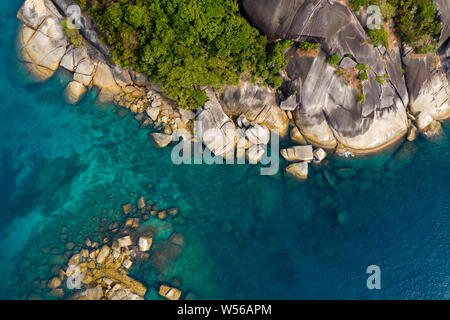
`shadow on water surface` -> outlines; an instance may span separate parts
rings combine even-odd
[[[2,152],[1,188],[0,199],[4,209],[4,214],[0,217],[1,225],[5,226],[14,219],[25,215],[38,206],[43,206],[43,214],[50,214],[63,205],[69,195],[71,182],[82,172],[86,169],[86,166],[80,163],[80,158],[76,153],[67,158],[47,159],[40,157],[36,157],[33,161],[31,167],[31,172],[26,176],[22,182],[18,182],[18,177],[25,166],[14,169],[13,162],[13,155],[7,151]]]

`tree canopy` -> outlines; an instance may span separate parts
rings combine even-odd
[[[389,0],[390,4],[397,5],[398,10],[398,14],[395,18],[396,26],[398,32],[403,41],[410,45],[419,53],[425,53],[437,50],[437,42],[435,39],[440,33],[442,26],[437,17],[437,12],[435,4],[429,0]]]
[[[435,52],[437,49],[437,43],[436,38],[440,33],[442,26],[437,17],[437,12],[435,4],[430,0],[350,0],[351,5],[355,11],[359,11],[363,7],[367,5],[375,5],[379,7],[385,20],[393,19],[395,23],[395,30],[403,42],[411,46],[418,53],[424,53]],[[388,44],[387,41],[388,35],[384,28],[377,30],[369,30],[368,33],[375,45],[384,44],[387,48]]]
[[[146,73],[150,80],[160,84],[167,96],[176,101],[181,108],[197,108],[203,105],[207,98],[201,87],[220,87],[226,84],[238,84],[241,76],[245,75],[247,79],[261,85],[269,85],[276,88],[281,84],[281,78],[277,75],[286,63],[283,51],[291,43],[285,42],[269,44],[266,37],[250,25],[240,13],[238,0],[115,0],[77,0],[80,6],[94,18],[104,40],[111,48],[113,62],[124,67],[131,67],[136,71]]]

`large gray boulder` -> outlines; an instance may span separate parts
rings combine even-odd
[[[406,47],[403,59],[406,72],[406,78],[410,99],[410,110],[416,115],[422,112],[426,112],[436,120],[442,120],[450,117],[450,88],[447,76],[438,58],[435,54],[421,55],[415,55]]]
[[[79,82],[75,81],[71,81],[67,86],[65,91],[65,95],[68,102],[72,104],[74,104],[78,103],[86,91],[86,87],[82,84]]]
[[[439,40],[439,48],[437,54],[419,55],[413,54],[412,50],[405,46],[403,52],[403,61],[405,66],[406,76],[406,81],[410,98],[410,109],[416,115],[422,112],[426,112],[436,120],[444,120],[450,118],[450,88],[449,84],[450,78],[450,4],[448,0],[433,0],[438,10],[438,16],[442,24],[442,28]]]
[[[312,161],[314,157],[312,145],[307,145],[305,146],[295,146],[290,148],[284,149],[283,148],[280,152],[284,159],[288,161]]]
[[[361,24],[352,11],[347,6],[340,3],[323,0],[243,0],[243,7],[252,22],[272,40],[287,39],[298,41],[315,40],[321,44],[321,48],[316,56],[300,55],[292,48],[285,54],[290,58],[286,74],[286,82],[282,88],[286,97],[297,92],[298,107],[293,114],[297,126],[309,142],[327,149],[337,148],[338,152],[368,153],[377,151],[402,138],[407,130],[406,107],[408,103],[408,96],[402,71],[400,52],[398,47],[392,46],[383,56],[380,52],[381,48],[374,48]],[[340,75],[335,72],[337,68],[327,62],[328,57],[336,52],[341,58],[348,54],[354,62],[367,65],[368,79],[356,85],[348,82]],[[360,91],[366,98],[361,104],[355,101]],[[375,78],[388,76],[390,80],[380,84]]]
[[[207,93],[209,100],[203,107],[203,109],[196,118],[197,124],[200,128],[201,132],[200,132],[203,144],[216,156],[226,156],[233,152],[236,144],[236,127],[234,123],[224,112],[221,105],[218,100],[216,94],[208,88]]]
[[[35,77],[39,82],[50,78],[59,67],[62,58],[65,54],[68,42],[63,32],[60,22],[61,16],[53,5],[51,1],[47,0],[27,0],[20,9],[17,16],[22,23],[18,38],[19,58],[24,64],[31,75]]]
[[[241,86],[226,86],[221,96],[221,100],[224,112],[229,116],[235,118],[244,115],[247,120],[251,122],[264,125],[271,130],[278,130],[280,135],[284,135],[286,133],[288,126],[288,119],[286,114],[278,105],[275,94],[272,89],[259,87],[245,81]]]
[[[292,79],[297,76],[301,85],[297,89],[300,95],[300,102],[299,107],[294,113],[295,122],[303,135],[312,143],[328,150],[338,146],[338,152],[348,151],[362,153],[370,153],[386,146],[403,137],[407,129],[407,121],[405,105],[403,99],[407,100],[406,94],[402,98],[391,81],[381,84],[374,79],[378,76],[375,71],[367,70],[369,79],[361,83],[362,89],[365,99],[362,103],[357,103],[356,98],[359,93],[356,87],[347,84],[344,78],[336,74],[336,68],[327,63],[327,54],[321,49],[318,54],[310,63],[309,68],[297,68],[298,65],[305,65],[304,60],[311,58],[295,56],[290,62],[287,70],[288,76]],[[392,73],[389,78],[395,79],[397,75]],[[406,93],[405,87],[400,85],[401,89]],[[401,78],[401,69],[397,71]],[[389,75],[389,68],[386,69]]]
[[[297,162],[299,163],[294,163],[287,166],[285,170],[288,175],[297,180],[302,181],[306,180],[308,177],[308,163],[306,162]]]
[[[162,133],[155,132],[157,133],[152,133],[151,132],[150,137],[155,144],[158,148],[163,148],[170,144],[173,140],[172,135],[169,135]]]

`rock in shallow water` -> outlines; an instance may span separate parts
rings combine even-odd
[[[312,145],[307,145],[305,146],[297,146],[290,148],[281,150],[281,156],[288,161],[312,161],[314,157]]]
[[[163,148],[170,144],[172,141],[172,135],[168,135],[163,133],[152,133],[151,132],[150,137],[155,144],[158,148]]]
[[[52,289],[59,287],[61,284],[61,279],[57,278],[59,277],[55,277],[51,279],[48,284],[48,287]]]
[[[319,149],[314,150],[314,158],[317,162],[321,162],[326,158],[327,154],[322,148],[317,148]]]
[[[111,251],[109,247],[106,245],[104,245],[100,251],[97,257],[97,263],[102,264],[109,255]]]
[[[132,245],[132,241],[130,236],[127,236],[120,238],[118,240],[117,239],[119,248],[122,248],[127,247]]]
[[[97,286],[93,288],[89,288],[85,290],[84,294],[86,299],[89,300],[100,300],[103,296],[103,290],[101,286],[102,285],[97,285]]]
[[[146,114],[154,121],[156,121],[158,118],[159,113],[160,115],[160,108],[154,107],[150,107],[146,109]]]
[[[420,113],[417,117],[415,123],[417,127],[420,131],[424,131],[433,121],[433,117],[429,114],[426,112],[420,112]]]
[[[253,145],[247,150],[246,155],[248,160],[250,164],[257,164],[261,159],[265,152],[265,150],[263,146],[261,145]]]
[[[334,170],[337,176],[343,179],[349,179],[354,177],[355,175],[356,177],[357,172],[355,169],[351,168],[339,168]]]
[[[417,128],[414,126],[410,126],[410,128],[408,130],[407,136],[407,140],[411,142],[415,140],[417,136]]]
[[[296,179],[302,181],[307,179],[308,177],[308,163],[306,162],[302,162],[298,163],[295,163],[290,165],[286,167],[286,170],[287,174]]]
[[[405,142],[394,155],[391,160],[387,163],[386,168],[392,171],[397,171],[402,169],[409,165],[414,159],[415,156],[418,150],[418,149],[417,145],[413,142]]]
[[[152,240],[154,240],[150,237],[147,237],[143,236],[139,238],[138,242],[139,250],[143,252],[150,250],[152,244]]]
[[[443,133],[442,126],[440,122],[435,120],[430,123],[430,124],[426,129],[424,132],[424,135],[428,138],[434,138],[442,135]]]
[[[168,285],[161,285],[159,290],[159,294],[169,300],[179,300],[181,296],[181,292],[179,289],[167,286]]]
[[[71,81],[67,86],[65,92],[66,99],[67,99],[69,103],[73,104],[77,104],[83,96],[86,91],[86,87],[82,84],[77,81]]]
[[[146,202],[144,197],[142,196],[140,197],[139,197],[136,204],[138,209],[142,209],[146,207]]]

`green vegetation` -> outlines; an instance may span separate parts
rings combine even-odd
[[[61,25],[63,30],[63,32],[69,39],[72,44],[76,47],[78,47],[84,45],[84,39],[80,33],[78,29],[75,28],[70,26],[71,22],[70,23],[69,18],[67,18],[61,21]]]
[[[437,12],[435,4],[429,0],[388,0],[389,2],[397,7],[397,14],[394,19],[397,31],[402,40],[421,53],[435,52],[437,48],[437,44],[435,37],[439,35],[442,27],[440,22],[437,19]]]
[[[298,45],[299,48],[306,51],[319,49],[320,48],[320,44],[318,43],[312,43],[308,42],[304,41],[306,42],[300,42]]]
[[[351,5],[356,12],[366,5],[375,5],[379,7],[384,20],[387,21],[393,19],[395,23],[395,31],[399,36],[403,42],[414,48],[415,52],[424,54],[437,51],[437,43],[435,38],[439,35],[442,27],[437,17],[437,12],[435,4],[430,0],[350,0]],[[372,42],[376,45],[382,44],[387,48],[387,32],[383,29],[378,30],[368,30],[369,35],[372,39]]]
[[[339,75],[337,76],[344,77],[345,79],[345,74],[346,76],[345,72],[340,69],[336,69],[334,72],[334,74]]]
[[[359,8],[366,6],[368,2],[368,0],[350,0],[350,2],[354,10],[357,12],[361,9]]]
[[[365,96],[363,94],[359,94],[356,98],[357,103],[363,103],[361,102],[365,101]]]
[[[388,21],[396,16],[396,6],[391,4],[388,0],[370,0],[369,3],[371,5],[375,5],[379,7],[383,18],[386,21]]]
[[[380,83],[381,84],[383,84],[385,79],[384,78],[383,76],[377,76],[376,79],[376,81]]]
[[[368,34],[371,39],[374,46],[377,46],[382,45],[386,48],[389,48],[388,37],[389,35],[382,25],[381,25],[379,29],[369,30],[368,29]]]
[[[363,81],[368,79],[368,75],[366,71],[364,71],[360,73],[358,77],[359,80]]]
[[[278,74],[287,65],[283,51],[292,45],[292,41],[283,41],[271,44],[239,14],[239,0],[119,0],[115,1],[105,0],[77,0],[78,4],[92,16],[97,24],[104,41],[108,44],[112,52],[112,61],[124,67],[130,67],[139,72],[145,72],[151,81],[160,84],[166,95],[176,101],[179,107],[191,109],[201,107],[207,99],[206,94],[200,88],[207,86],[219,88],[226,84],[238,84],[242,76],[251,81],[260,85],[269,85],[275,88],[280,87],[282,80]]]
[[[387,73],[382,76],[378,76],[376,77],[376,81],[377,81],[381,84],[385,83],[384,82],[389,80],[389,76]]]
[[[357,69],[361,71],[363,71],[367,70],[367,65],[365,64],[357,64],[356,66],[356,70]]]
[[[429,44],[423,45],[416,47],[415,52],[415,53],[420,54],[427,54],[432,52],[436,52],[438,48],[437,45],[437,43],[432,43],[434,44]]]
[[[340,63],[341,59],[341,58],[338,54],[334,54],[332,55],[328,58],[328,62],[333,65],[338,65]]]
[[[289,40],[281,40],[279,43],[282,50],[285,50],[291,47],[294,43],[293,41]]]

